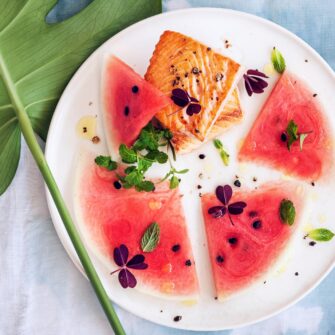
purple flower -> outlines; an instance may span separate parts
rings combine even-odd
[[[176,105],[183,108],[187,106],[186,112],[190,117],[191,115],[200,113],[201,109],[201,106],[196,98],[190,96],[187,91],[184,90],[180,88],[177,88],[172,90],[172,94],[171,98]]]
[[[228,185],[224,185],[226,186],[218,186],[216,189],[216,196],[218,200],[223,204],[221,205],[212,207],[208,209],[208,214],[209,214],[214,218],[218,218],[223,217],[227,212],[232,225],[234,225],[233,221],[232,220],[231,215],[237,215],[242,214],[244,209],[247,205],[245,202],[241,201],[235,202],[231,204],[228,203],[231,199],[233,193],[232,188]]]
[[[148,265],[144,263],[145,257],[140,254],[135,255],[128,261],[129,252],[127,247],[122,243],[119,248],[115,248],[113,255],[114,261],[120,268],[110,273],[113,274],[119,272],[118,278],[120,283],[123,288],[129,288],[127,287],[133,288],[137,285],[137,281],[135,277],[128,269],[141,270],[147,269]]]
[[[263,93],[265,88],[269,85],[268,84],[264,79],[261,78],[269,78],[265,74],[257,70],[255,70],[249,69],[243,76],[243,77],[245,81],[245,87],[247,92],[250,97],[253,93],[258,94]]]

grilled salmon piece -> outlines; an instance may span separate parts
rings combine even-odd
[[[201,106],[200,114],[186,115],[186,109],[173,104],[161,110],[156,117],[163,126],[170,129],[174,135],[173,142],[178,153],[191,151],[207,139],[217,136],[225,129],[242,118],[242,113],[237,88],[234,92],[236,83],[240,76],[241,66],[231,59],[215,52],[210,48],[191,38],[177,32],[165,31],[161,36],[151,59],[150,64],[144,78],[167,95],[171,95],[172,89],[177,88],[185,89],[191,97],[196,98]]]

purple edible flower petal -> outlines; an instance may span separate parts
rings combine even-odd
[[[114,248],[114,255],[113,253],[115,263],[119,266],[121,267],[125,265],[127,263],[128,257],[129,251],[128,253],[128,248],[123,244],[121,244],[119,248]]]
[[[186,107],[184,106],[188,105],[189,101],[184,100],[174,96],[171,97],[171,98],[176,105],[180,107]]]
[[[224,216],[226,212],[226,207],[224,206],[215,206],[208,209],[208,215],[209,213],[212,217],[217,218]]]
[[[248,78],[246,75],[243,75],[243,76],[245,80],[245,87],[248,95],[251,96],[252,96],[252,88]]]
[[[232,196],[232,188],[228,185],[224,185],[226,186],[218,186],[216,189],[216,197],[225,205],[227,205],[229,202]]]
[[[185,90],[178,88],[172,90],[172,96],[173,96],[182,100],[189,101],[190,101],[190,97],[188,93]]]
[[[198,114],[201,110],[201,106],[200,104],[192,103],[190,104],[189,104],[186,110],[186,113],[190,116],[192,116],[194,114]]]
[[[268,83],[263,79],[261,78],[269,78],[265,74],[257,70],[250,70],[252,69],[248,70],[246,74],[242,75],[245,81],[245,87],[247,92],[250,97],[254,93],[258,94],[264,92],[264,88],[268,87]]]
[[[128,268],[141,270],[143,269],[145,269],[149,266],[145,263],[144,262],[145,258],[143,255],[139,254],[138,254],[134,256],[126,265]]]
[[[185,107],[191,100],[188,94],[185,90],[178,88],[172,90],[172,96],[171,98],[175,104],[181,107]]]
[[[270,78],[263,73],[257,70],[250,69],[248,70],[247,71],[247,75],[251,75],[265,78]]]
[[[137,282],[136,278],[135,277],[130,271],[126,269],[122,269],[119,273],[118,278],[120,283],[123,288],[127,288],[128,287],[133,288],[136,286]]]
[[[242,213],[244,208],[248,205],[244,202],[236,202],[234,203],[229,205],[228,208],[229,213],[233,215],[238,215]]]

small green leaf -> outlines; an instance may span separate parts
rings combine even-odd
[[[149,181],[142,181],[142,182],[135,186],[135,187],[137,191],[141,191],[150,192],[155,190],[155,186],[153,182]]]
[[[137,169],[142,173],[146,172],[152,165],[153,163],[153,161],[148,159],[144,157],[140,157],[138,160],[138,165]]]
[[[173,172],[177,174],[184,174],[188,172],[189,170],[190,169],[186,169],[180,170],[179,171],[174,169],[173,168]]]
[[[230,155],[223,149],[221,149],[220,152],[220,156],[225,166],[228,166],[229,164],[229,159]]]
[[[221,148],[222,150],[223,146],[222,142],[218,139],[214,139],[213,141],[215,148],[220,150]]]
[[[320,241],[322,242],[329,241],[333,238],[335,234],[331,231],[327,229],[323,228],[319,228],[313,230],[308,233],[308,236],[312,239],[316,241]]]
[[[294,142],[298,140],[299,136],[298,135],[298,127],[296,123],[292,120],[290,120],[287,126],[286,132],[287,134],[287,146],[289,151],[291,147],[291,146]]]
[[[308,135],[308,133],[302,133],[299,135],[300,143],[300,148],[301,152],[303,148],[303,144],[305,140]]]
[[[166,153],[159,151],[158,152],[156,155],[156,161],[161,164],[162,164],[166,163],[168,159],[168,155]]]
[[[129,148],[124,144],[121,144],[119,148],[119,153],[123,162],[126,163],[130,164],[138,162],[137,161],[137,154],[133,149]]]
[[[170,189],[174,189],[178,187],[179,185],[179,179],[175,176],[173,175],[170,180]]]
[[[275,70],[279,73],[281,74],[285,71],[286,65],[285,60],[283,56],[279,50],[274,47],[271,54],[271,60]]]
[[[287,199],[283,199],[281,202],[280,207],[280,218],[282,222],[286,224],[293,225],[295,219],[296,213],[295,208],[293,202]]]
[[[110,156],[104,156],[100,155],[95,158],[95,163],[99,166],[103,167],[111,171],[116,170],[117,168],[117,163],[114,161],[112,161]]]
[[[229,159],[230,155],[225,151],[223,147],[223,143],[218,139],[214,139],[213,142],[214,145],[216,149],[218,149],[220,156],[220,157],[226,167],[227,166],[229,165]]]
[[[164,129],[163,134],[165,135],[163,135],[165,139],[170,140],[173,138],[173,133],[168,129]]]
[[[141,242],[141,247],[143,252],[152,252],[157,246],[159,242],[160,236],[160,229],[159,225],[155,222],[153,222],[153,223],[149,225],[142,237]]]
[[[136,166],[131,166],[127,167],[124,171],[126,174],[130,174],[132,171],[136,170]]]
[[[143,174],[141,174],[137,169],[133,171],[132,172],[125,176],[125,182],[129,184],[129,185],[133,185],[133,186],[137,185],[141,183],[143,179]]]

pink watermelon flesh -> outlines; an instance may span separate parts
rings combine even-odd
[[[118,58],[114,56],[110,56],[106,61],[104,68],[103,79],[103,99],[105,124],[105,130],[108,146],[112,154],[118,151],[119,145],[123,143],[130,147],[138,136],[141,130],[153,117],[158,112],[167,105],[171,103],[171,99],[166,96],[155,87],[145,80],[131,68]]]
[[[239,154],[239,160],[245,160],[256,161],[267,165],[299,178],[312,181],[321,177],[325,172],[329,171],[332,159],[331,137],[322,110],[313,94],[301,81],[289,73],[285,72],[281,77],[272,92],[262,109],[245,140]],[[293,120],[298,126],[298,133],[310,132],[304,142],[302,151],[298,140],[292,146],[290,152],[287,148],[287,143],[281,140],[281,134],[286,131],[289,120]]]
[[[88,231],[91,238],[100,251],[110,262],[110,271],[116,267],[112,257],[114,248],[124,244],[129,248],[129,259],[134,255],[139,253],[145,255],[145,263],[149,264],[147,270],[131,270],[135,276],[139,286],[149,293],[171,297],[177,299],[183,299],[197,296],[198,286],[193,256],[180,200],[180,196],[177,190],[170,190],[167,184],[158,184],[156,191],[148,193],[122,189],[118,190],[112,185],[116,179],[114,174],[95,165],[92,159],[83,169],[77,187],[78,201],[77,206],[78,216]],[[160,240],[158,246],[153,252],[143,253],[140,246],[141,238],[147,227],[154,221],[160,225]],[[171,250],[174,245],[180,245],[180,249],[175,252]],[[185,264],[188,260],[192,263],[189,267]]]
[[[283,252],[298,224],[301,202],[297,194],[297,188],[287,183],[270,186],[268,185],[253,191],[245,192],[236,192],[229,202],[242,201],[246,202],[247,206],[241,215],[231,215],[234,225],[232,225],[227,214],[220,218],[214,218],[208,214],[208,208],[218,205],[222,205],[217,199],[215,194],[205,194],[202,198],[202,205],[210,256],[217,295],[221,299],[248,287],[268,271]],[[297,214],[295,222],[292,226],[282,223],[279,216],[279,209],[281,201],[286,198],[293,201]],[[256,220],[261,220],[261,226],[258,230],[252,226]],[[230,238],[236,238],[237,242],[233,244],[229,243]],[[218,261],[218,256],[222,256],[223,262]]]

